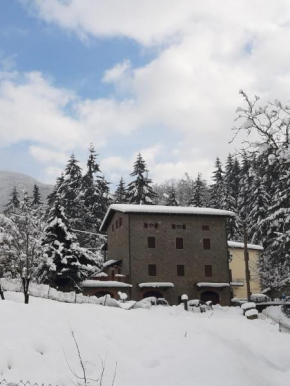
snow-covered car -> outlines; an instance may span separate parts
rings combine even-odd
[[[206,312],[207,309],[209,309],[209,305],[208,305],[204,302],[199,299],[192,299],[187,302],[188,308],[190,311],[197,312]]]
[[[231,301],[231,305],[234,306],[240,306],[248,301],[247,300],[246,298],[245,298],[232,298]]]
[[[250,300],[253,302],[258,303],[262,303],[271,301],[271,300],[267,295],[263,294],[252,294]]]
[[[146,297],[139,302],[137,303],[144,304],[148,303],[151,304],[153,306],[169,306],[169,303],[163,298],[150,297]]]

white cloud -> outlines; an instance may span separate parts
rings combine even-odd
[[[147,48],[154,47],[156,55],[148,64],[134,69],[127,59],[104,72],[103,81],[114,85],[116,94],[109,98],[82,100],[70,91],[57,88],[38,73],[27,74],[21,84],[13,78],[0,82],[0,140],[3,145],[26,139],[55,148],[55,152],[64,152],[80,147],[85,148],[89,142],[98,140],[97,147],[109,147],[111,142],[126,146],[122,140],[138,129],[140,139],[136,146],[136,151],[144,149],[143,138],[152,136],[152,131],[160,126],[165,133],[163,143],[153,144],[143,154],[152,175],[163,179],[189,172],[193,177],[199,170],[208,176],[217,155],[225,159],[227,153],[234,148],[228,146],[236,106],[242,104],[238,91],[241,87],[250,94],[259,94],[265,101],[277,98],[288,101],[290,85],[290,51],[286,49],[290,38],[290,4],[288,0],[276,2],[268,0],[206,0],[198,2],[187,0],[172,2],[165,0],[69,0],[22,0],[25,4],[29,4],[40,18],[86,38],[109,37],[126,37],[134,40]],[[118,155],[104,158],[103,167],[114,179],[119,173],[128,171],[133,156],[130,152],[121,162]],[[182,143],[173,146],[170,140],[177,133]]]
[[[67,154],[54,151],[38,146],[30,146],[29,148],[29,152],[34,158],[43,163],[55,162],[56,163],[65,165],[69,157]]]
[[[58,167],[52,166],[46,167],[44,171],[43,182],[50,184],[55,184],[56,178],[60,176],[63,171],[63,169]]]
[[[121,63],[116,64],[114,67],[106,71],[105,72],[102,80],[106,83],[113,83],[119,81],[123,78],[125,74],[131,67],[131,62],[128,60],[126,60]]]

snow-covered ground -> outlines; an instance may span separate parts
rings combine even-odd
[[[263,311],[264,315],[266,315],[272,318],[277,322],[281,322],[286,325],[284,326],[289,326],[289,331],[290,329],[290,319],[286,317],[286,316],[282,311],[282,306],[271,306],[269,307]]]
[[[127,310],[90,304],[67,304],[39,298],[30,298],[30,305],[23,304],[23,295],[19,293],[6,292],[7,301],[0,301],[0,379],[17,382],[19,380],[57,385],[72,385],[76,380],[71,371],[81,374],[77,352],[70,330],[74,331],[83,359],[86,363],[88,376],[95,379],[101,374],[101,358],[106,361],[103,386],[111,386],[116,362],[117,368],[115,386],[259,386],[288,386],[290,381],[290,334],[278,333],[278,327],[269,320],[248,320],[241,315],[242,311],[238,308],[222,308],[200,314],[196,313],[188,313],[177,307],[153,307],[149,310],[145,309]]]

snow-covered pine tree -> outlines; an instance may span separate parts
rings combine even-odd
[[[253,180],[255,163],[256,161],[254,155],[249,155],[244,152],[242,156],[242,164],[239,179],[240,177],[240,188],[238,196],[238,211],[240,219],[249,223],[249,219],[250,207],[251,197],[250,193],[252,189]]]
[[[45,283],[52,283],[56,286],[66,290],[78,289],[81,281],[88,277],[88,275],[98,270],[100,266],[100,262],[97,256],[87,249],[80,247],[76,240],[76,236],[70,227],[69,222],[65,214],[65,210],[57,199],[51,211],[47,223],[44,236],[42,241],[42,245],[44,257],[44,261],[40,270],[41,276],[41,281]]]
[[[198,172],[198,175],[195,181],[194,180],[194,184],[190,199],[188,203],[188,206],[201,207],[207,207],[208,205],[208,189],[206,181],[202,178],[202,174]]]
[[[33,207],[37,207],[43,204],[39,188],[37,184],[34,184],[31,200],[31,204]]]
[[[14,187],[12,191],[10,196],[10,200],[8,202],[5,206],[4,213],[8,214],[9,213],[14,211],[14,210],[19,208],[20,206],[19,194],[16,187]]]
[[[107,210],[110,204],[109,189],[109,184],[101,173],[97,159],[97,154],[92,144],[89,149],[89,155],[87,163],[87,170],[82,179],[81,186],[82,219],[79,229],[86,232],[78,234],[78,238],[83,246],[95,248],[103,242],[103,236],[99,235],[99,228]]]
[[[250,198],[249,205],[248,228],[248,238],[252,243],[257,244],[263,244],[266,242],[267,234],[267,227],[264,220],[265,220],[268,214],[270,198],[269,194],[268,194],[262,178],[257,168],[252,170],[253,181],[250,190],[248,194]]]
[[[154,200],[157,196],[151,185],[152,181],[147,177],[148,172],[146,166],[146,164],[142,157],[140,153],[139,153],[136,160],[134,164],[134,171],[130,174],[132,177],[136,177],[136,179],[129,183],[127,188],[128,196],[128,202],[131,204],[141,204],[152,205]]]
[[[222,169],[222,165],[219,158],[217,156],[215,163],[215,169],[213,173],[213,177],[212,178],[214,182],[210,187],[209,192],[209,206],[213,208],[222,209],[222,205],[224,198],[225,193],[224,180],[224,173]]]
[[[65,210],[65,212],[69,219],[70,223],[73,227],[77,227],[80,222],[81,209],[80,204],[80,193],[82,177],[82,172],[81,168],[78,164],[79,162],[76,158],[74,154],[72,154],[69,160],[65,169],[64,176],[64,180],[62,184],[62,190],[59,196],[60,201]]]
[[[126,186],[123,177],[121,177],[121,178],[115,192],[114,197],[114,203],[121,204],[127,203],[127,195]]]
[[[179,206],[179,203],[177,199],[176,200],[176,195],[174,187],[172,186],[169,190],[167,195],[166,196],[166,206]]]
[[[238,117],[235,121],[242,121],[242,123],[235,127],[236,135],[244,131],[248,138],[254,133],[259,136],[258,142],[248,143],[248,152],[252,153],[255,152],[260,154],[259,158],[260,162],[260,172],[264,179],[267,188],[272,196],[272,204],[270,205],[267,217],[264,221],[267,231],[267,236],[264,243],[264,252],[260,261],[260,272],[262,280],[262,287],[267,286],[273,288],[278,288],[286,280],[290,280],[290,260],[289,251],[290,247],[289,243],[290,237],[289,223],[290,215],[290,188],[289,184],[290,142],[289,132],[290,128],[290,105],[284,105],[278,100],[260,107],[259,97],[255,96],[253,101],[241,90],[246,106],[237,108]]]
[[[221,207],[223,209],[231,211],[235,213],[237,217],[231,217],[226,220],[226,224],[227,234],[228,240],[241,240],[241,233],[242,225],[239,220],[238,207],[239,181],[240,171],[240,167],[238,159],[229,154],[226,161],[225,165],[224,184],[224,196],[222,200]]]
[[[64,175],[65,174],[61,173],[61,176],[56,179],[56,183],[51,194],[49,194],[47,198],[47,202],[48,210],[53,206],[57,198],[61,197],[63,187],[64,179]]]

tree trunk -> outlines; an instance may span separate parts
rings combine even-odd
[[[29,302],[29,285],[30,279],[28,278],[22,278],[23,287],[24,295],[25,304],[28,304]]]
[[[5,299],[3,290],[0,283],[0,296],[2,300],[6,300]]]

